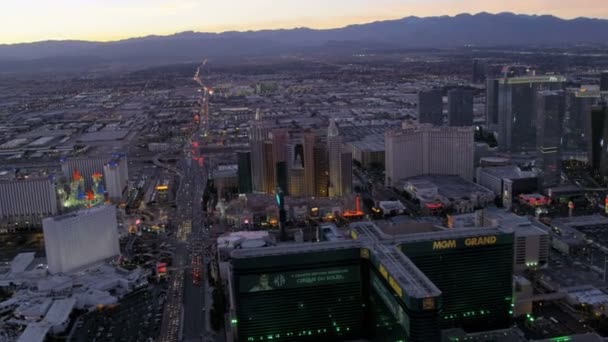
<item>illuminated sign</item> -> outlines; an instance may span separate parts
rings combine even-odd
[[[157,262],[156,269],[157,269],[157,273],[159,277],[161,276],[165,276],[167,272],[167,264],[162,262]]]
[[[496,244],[497,240],[496,236],[483,236],[485,237],[481,237],[469,238],[465,239],[465,245],[468,247],[476,246],[491,245]]]
[[[497,236],[483,236],[479,237],[466,238],[464,241],[464,246],[471,247],[493,245],[497,243]],[[457,248],[459,244],[456,240],[440,240],[436,241],[433,241],[432,250],[448,249]]]
[[[275,198],[277,205],[279,205],[280,207],[281,203],[281,199],[279,194],[277,194],[279,193],[275,194]]]
[[[266,273],[254,275],[244,275],[239,277],[239,292],[244,293],[260,292],[273,290],[327,285],[359,281],[360,269],[354,265],[349,267],[336,267],[324,269],[318,269],[307,271],[300,271],[273,273]]]
[[[457,247],[456,240],[442,240],[438,241],[433,241],[433,250],[440,249],[446,249],[455,248]]]

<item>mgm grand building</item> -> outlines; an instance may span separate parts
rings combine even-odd
[[[501,228],[464,229],[404,234],[388,234],[371,222],[360,222],[349,225],[351,239],[314,243],[283,243],[270,247],[234,250],[230,256],[230,267],[223,277],[229,288],[230,315],[228,333],[234,341],[399,341],[432,342],[441,340],[441,330],[459,327],[470,333],[511,327],[512,321],[513,233]]]

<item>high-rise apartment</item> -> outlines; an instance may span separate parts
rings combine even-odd
[[[559,185],[561,176],[561,144],[563,128],[563,121],[565,113],[565,96],[563,91],[542,91],[537,94],[537,117],[536,121],[537,131],[537,161],[536,165],[539,171],[539,188],[545,189]]]
[[[121,200],[124,191],[128,185],[128,165],[127,156],[120,154],[116,154],[103,166],[103,176],[106,186],[105,188],[109,199],[114,202]]]
[[[55,182],[51,179],[47,178],[39,178],[41,179],[13,180],[0,181],[0,223],[8,224],[13,227],[34,226],[40,225],[44,217],[56,215],[58,211],[58,207]]]
[[[448,92],[448,126],[473,126],[473,109],[474,91],[465,89],[453,89]]]
[[[541,90],[561,90],[566,79],[563,76],[551,75],[549,76],[540,76],[518,77],[500,79],[498,90],[498,140],[499,148],[506,151],[512,151],[516,152],[520,151],[533,150],[536,148],[536,127],[535,123],[536,119],[536,95]]]

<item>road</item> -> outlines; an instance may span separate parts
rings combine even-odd
[[[181,171],[174,169],[180,177],[180,186],[177,193],[176,203],[177,207],[176,218],[178,229],[172,244],[175,248],[175,271],[171,275],[170,287],[165,310],[160,341],[207,341],[208,321],[207,316],[209,304],[206,300],[207,284],[206,261],[202,257],[205,243],[209,242],[207,230],[203,223],[204,217],[201,203],[207,180],[207,172],[204,165],[199,164],[196,160],[183,160],[181,164]],[[200,272],[202,281],[196,282],[193,276],[194,271]],[[197,139],[199,133],[195,133],[192,139]]]
[[[202,258],[203,245],[207,237],[203,223],[202,200],[203,195],[207,181],[207,173],[204,166],[199,165],[195,160],[190,165],[188,178],[191,182],[192,188],[192,193],[188,208],[191,214],[192,226],[192,233],[188,236],[189,254],[189,261],[192,267],[197,269],[201,275],[202,281],[196,283],[192,276],[193,272],[187,272],[184,285],[184,313],[183,336],[183,341],[201,341],[201,337],[205,335],[207,327],[205,292],[207,287],[207,282],[204,262],[196,263],[196,256]]]

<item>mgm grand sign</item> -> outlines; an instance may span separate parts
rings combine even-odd
[[[482,236],[478,237],[473,237],[464,239],[456,240],[441,240],[433,241],[433,250],[452,249],[462,247],[472,247],[492,245],[496,244],[497,240],[497,236]]]

